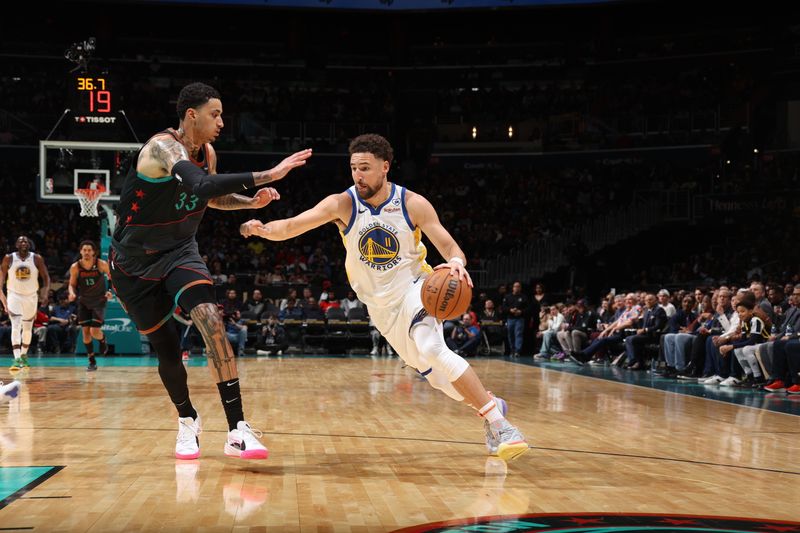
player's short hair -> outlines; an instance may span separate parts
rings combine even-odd
[[[349,154],[360,153],[370,153],[376,157],[391,163],[393,159],[393,150],[387,139],[380,135],[376,134],[364,134],[353,138],[349,145]]]
[[[177,101],[177,109],[178,119],[182,121],[185,116],[186,112],[189,108],[197,108],[208,102],[211,98],[221,99],[219,92],[214,88],[201,82],[194,82],[183,87],[180,92]]]
[[[79,250],[83,248],[83,246],[88,245],[96,252],[97,252],[97,245],[93,242],[95,241],[89,240],[88,239],[80,242],[79,249]]]

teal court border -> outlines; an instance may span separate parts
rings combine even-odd
[[[654,389],[667,392],[782,413],[791,415],[800,416],[800,395],[788,395],[784,393],[770,393],[766,391],[714,385],[705,385],[692,381],[677,380],[673,378],[664,378],[653,374],[649,371],[633,371],[610,365],[599,366],[587,365],[580,366],[570,362],[560,362],[534,361],[532,357],[511,358],[503,356],[502,359],[513,363],[545,369],[549,371],[561,372],[630,385]],[[587,387],[592,388],[588,382]]]
[[[654,375],[647,371],[632,371],[609,365],[601,366],[586,365],[582,366],[565,362],[560,363],[535,361],[530,357],[511,358],[506,356],[468,358],[467,361],[479,361],[489,359],[501,360],[522,365],[636,386],[743,406],[777,412],[796,416],[800,416],[800,395],[788,395],[784,393],[768,393],[767,391],[705,385],[692,381],[680,381]],[[156,367],[158,363],[156,356],[101,356],[97,358],[99,372],[105,367]],[[28,356],[32,367],[85,367],[87,363],[86,356],[66,356],[45,355],[41,356]],[[285,354],[281,356],[256,356],[246,355],[243,359],[318,359],[323,358],[346,359],[370,358],[375,356],[356,354]],[[206,367],[206,357],[194,355],[185,364],[190,367]],[[0,369],[9,367],[13,361],[12,356],[1,356],[0,361]]]
[[[0,466],[0,510],[5,507],[62,470],[65,466],[16,466],[6,467]]]

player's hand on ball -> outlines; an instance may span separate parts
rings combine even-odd
[[[264,207],[270,203],[271,201],[280,199],[280,195],[276,189],[269,187],[258,190],[252,199],[251,207],[255,209],[259,209]]]
[[[240,227],[240,232],[243,237],[248,237],[258,235],[258,231],[263,225],[259,220],[253,219],[243,223]]]
[[[434,270],[437,270],[445,268],[449,268],[451,275],[458,276],[459,280],[466,280],[470,287],[475,287],[468,272],[464,266],[457,262],[449,262],[447,263],[443,263],[434,267]]]

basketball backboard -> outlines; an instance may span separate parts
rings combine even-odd
[[[90,142],[68,141],[40,141],[40,169],[37,185],[37,196],[39,201],[48,202],[78,202],[75,190],[81,188],[94,188],[101,183],[106,191],[101,197],[101,202],[118,202],[125,176],[132,160],[136,155],[142,144],[134,143]]]

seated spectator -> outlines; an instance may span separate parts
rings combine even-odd
[[[45,313],[46,307],[39,307],[34,319],[33,330],[33,335],[36,339],[35,353],[40,356],[46,348],[47,327],[49,323],[49,316]]]
[[[596,328],[598,317],[592,310],[587,307],[587,303],[585,299],[580,299],[576,304],[569,321],[562,330],[557,333],[557,339],[562,348],[563,352],[566,354],[574,361],[574,353],[580,351],[588,344],[589,336]]]
[[[738,303],[736,309],[739,316],[741,335],[739,339],[719,349],[721,354],[724,358],[732,351],[742,368],[744,374],[741,380],[732,375],[726,380],[720,383],[721,386],[744,386],[754,388],[761,388],[765,383],[761,367],[754,354],[754,350],[746,352],[742,349],[747,346],[753,346],[765,342],[769,335],[765,322],[753,310],[758,304],[754,295],[750,298],[751,292],[742,297]]]
[[[666,368],[662,373],[663,377],[676,377],[683,374],[686,369],[686,357],[690,352],[691,345],[695,337],[695,331],[701,324],[694,311],[694,298],[688,295],[683,298],[680,310],[676,311],[668,321],[667,333],[662,338],[663,350]]]
[[[254,289],[251,297],[244,305],[241,312],[244,318],[248,318],[259,319],[261,315],[265,310],[268,302],[263,297],[263,295],[260,289]]]
[[[708,385],[718,384],[730,377],[732,364],[724,359],[721,353],[721,347],[729,344],[734,341],[739,339],[741,333],[740,330],[739,315],[735,311],[736,306],[744,294],[748,293],[747,289],[739,289],[733,298],[731,298],[733,311],[729,319],[724,315],[717,314],[716,318],[724,328],[723,332],[719,335],[709,335],[706,340],[706,361],[704,371],[705,374],[710,374],[712,375],[701,383]],[[736,360],[735,357],[730,360]]]
[[[490,345],[505,343],[506,339],[506,334],[504,328],[500,311],[496,308],[493,300],[487,298],[484,302],[483,308],[478,314],[478,323],[481,326],[481,330],[485,333]]]
[[[666,289],[662,289],[658,291],[657,296],[659,304],[665,311],[668,319],[672,317],[677,311],[675,307],[670,300],[670,292]]]
[[[534,356],[534,359],[540,360],[545,359],[550,359],[552,354],[554,360],[563,360],[564,356],[563,352],[556,353],[558,349],[557,334],[561,330],[564,323],[564,317],[561,311],[564,306],[560,303],[550,307],[547,318],[545,322],[546,328],[542,333],[542,341],[539,353]]]
[[[50,353],[60,354],[65,353],[74,353],[74,349],[76,334],[78,327],[75,322],[77,318],[75,304],[69,302],[65,291],[59,294],[58,305],[54,306],[49,319],[46,338],[48,343],[47,350]]]
[[[771,335],[766,342],[756,346],[756,356],[773,379],[763,388],[770,392],[783,392],[794,384],[797,375],[788,372],[787,359],[787,349],[789,341],[798,341],[798,332],[800,332],[800,284],[794,286],[789,298],[789,305],[782,322],[776,333]],[[749,352],[749,346],[743,349]],[[798,342],[791,342],[792,346]]]
[[[286,308],[289,300],[297,300],[297,291],[294,287],[287,290],[287,295],[285,298],[281,299],[278,305],[280,311]]]
[[[236,351],[236,355],[240,357],[244,355],[247,338],[247,333],[248,329],[241,317],[241,312],[237,309],[230,314],[224,313],[226,334],[229,341]]]
[[[226,298],[222,301],[223,313],[224,315],[231,316],[236,312],[241,312],[242,304],[235,289],[230,289],[226,291]]]
[[[479,328],[472,322],[472,318],[470,314],[466,313],[462,315],[461,320],[458,324],[452,331],[450,337],[445,340],[448,347],[459,355],[464,356],[473,356],[477,354],[477,350],[481,340]]]
[[[261,328],[257,335],[256,346],[258,355],[270,355],[268,354],[282,355],[289,345],[284,327],[278,321],[276,315],[270,313],[267,317],[266,322]]]
[[[341,303],[337,300],[333,289],[329,289],[325,299],[321,299],[319,303],[319,307],[323,312],[323,314],[327,312],[328,309],[332,307],[339,308]]]
[[[373,346],[370,355],[384,355],[393,356],[395,353],[388,341],[375,326],[370,316],[369,322],[370,330],[370,334]]]
[[[222,273],[222,263],[218,260],[213,260],[211,267],[211,278],[215,285],[220,286],[227,282],[228,278],[226,274]]]
[[[340,301],[340,307],[344,310],[345,314],[348,314],[351,308],[359,307],[362,308],[364,307],[364,303],[358,299],[354,291],[352,289],[348,291],[346,298],[345,298]]]
[[[653,294],[647,294],[645,297],[645,309],[635,334],[625,338],[624,342],[628,363],[627,368],[631,370],[641,370],[645,368],[645,355],[644,350],[646,344],[658,341],[667,323],[666,311],[658,305],[657,297]]]
[[[280,310],[279,315],[279,320],[283,321],[286,320],[298,320],[302,321],[305,317],[303,307],[297,305],[297,300],[293,298],[289,298],[286,302],[286,306]]]
[[[575,360],[581,364],[591,359],[602,350],[606,350],[621,343],[624,337],[626,329],[634,327],[638,322],[642,311],[640,306],[636,302],[636,295],[632,293],[628,293],[620,302],[624,302],[624,308],[619,311],[618,318],[602,330],[594,340],[585,348],[574,355]],[[598,362],[603,360],[598,358]]]
[[[317,320],[324,321],[325,315],[321,307],[313,296],[310,296],[305,302],[303,307],[303,311],[306,319],[311,320]]]

